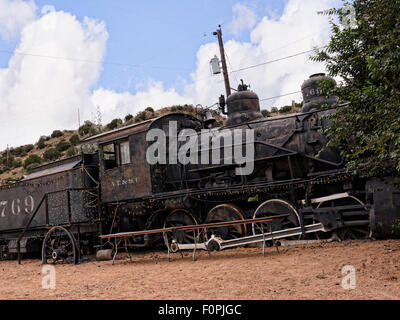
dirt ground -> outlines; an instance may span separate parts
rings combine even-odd
[[[190,253],[186,252],[183,260],[178,253],[174,255],[172,261],[168,263],[167,254],[162,252],[136,253],[132,262],[122,254],[113,266],[111,262],[87,262],[77,266],[56,265],[56,290],[46,290],[42,288],[42,266],[40,260],[24,260],[21,266],[15,261],[0,262],[0,299],[142,299],[168,299],[246,300],[257,299],[267,300],[280,299],[400,299],[400,241],[355,241],[349,242],[307,245],[292,247],[280,247],[279,254],[275,248],[268,248],[263,258],[261,248],[242,248],[221,252],[213,253],[210,258],[206,252],[198,252],[198,261],[192,262]],[[345,290],[342,286],[343,277],[342,268],[347,265],[355,267],[355,290]]]

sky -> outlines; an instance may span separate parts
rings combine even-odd
[[[251,1],[229,0],[220,1],[214,0],[146,0],[67,0],[0,0],[0,150],[38,141],[40,136],[50,134],[55,129],[76,129],[78,125],[78,108],[81,121],[94,120],[93,115],[100,109],[102,123],[106,124],[115,118],[123,118],[128,114],[135,114],[147,107],[159,108],[179,104],[211,106],[217,102],[220,95],[225,93],[222,75],[211,76],[209,62],[215,55],[219,56],[217,40],[213,33],[221,23],[229,72],[298,54],[327,44],[330,36],[328,17],[316,14],[319,11],[339,6],[340,0],[255,0]],[[302,54],[295,57],[230,74],[231,86],[236,88],[242,78],[260,96],[262,109],[291,104],[291,100],[302,101],[300,93],[273,99],[268,98],[299,91],[302,82],[312,74],[325,71],[324,65],[309,61],[310,54]]]

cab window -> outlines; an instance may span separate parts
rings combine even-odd
[[[108,170],[117,167],[116,147],[114,144],[108,144],[103,147],[103,157],[105,170]]]
[[[130,159],[130,152],[129,141],[125,141],[127,142],[121,142],[120,145],[120,153],[121,165],[129,164],[131,162]]]
[[[131,163],[130,156],[130,150],[129,141],[123,141],[121,142],[117,142],[108,144],[103,146],[103,158],[104,166],[105,170],[109,170],[117,167]]]

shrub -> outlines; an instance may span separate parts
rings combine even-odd
[[[285,106],[283,107],[278,111],[283,114],[291,113],[292,109],[292,106]]]
[[[9,170],[14,167],[14,163],[15,159],[14,157],[10,155],[8,158],[7,160],[7,157],[6,157],[2,159],[2,163],[7,169],[8,170]]]
[[[149,107],[144,110],[151,113],[154,113],[155,112],[153,108],[151,107]]]
[[[28,153],[34,149],[34,146],[32,144],[28,144],[28,145],[21,146],[14,149],[10,150],[10,153],[18,157],[23,157]]]
[[[40,137],[40,138],[37,144],[37,148],[40,149],[44,149],[46,146],[45,142],[47,137]]]
[[[34,168],[38,167],[39,165],[39,163],[32,163],[30,164],[26,167],[26,170],[29,175],[30,174]]]
[[[107,123],[107,127],[109,130],[113,130],[118,128],[118,127],[122,125],[122,123],[123,123],[121,119],[116,119],[112,120],[108,125]]]
[[[68,157],[72,157],[78,154],[78,149],[76,147],[72,146],[67,150],[67,153],[66,153]]]
[[[127,122],[133,119],[134,118],[133,115],[129,114],[125,117],[125,122]]]
[[[64,151],[68,150],[71,146],[71,144],[64,140],[60,141],[56,146],[56,148],[61,154]]]
[[[31,164],[35,164],[40,165],[42,161],[42,158],[40,156],[36,155],[31,155],[25,160],[23,165],[26,170]]]
[[[271,116],[271,113],[267,110],[262,110],[261,112],[264,117],[267,118]]]
[[[278,113],[279,111],[277,107],[272,107],[271,109],[271,113]]]
[[[12,151],[9,152],[16,156],[18,157],[22,157],[26,155],[25,149],[24,146],[19,146],[21,147],[18,147],[14,149],[12,149]]]
[[[24,150],[27,154],[28,153],[34,149],[34,145],[30,144],[24,146]]]
[[[136,123],[141,122],[147,120],[147,115],[146,111],[142,111],[140,112],[136,115],[135,122],[138,122]]]
[[[22,161],[20,160],[14,160],[13,164],[13,168],[17,168],[22,167]]]
[[[79,144],[80,140],[79,135],[76,134],[72,136],[69,140],[69,141],[72,146],[77,146],[75,145]]]
[[[43,158],[48,161],[52,161],[56,160],[61,157],[61,152],[55,148],[51,148],[51,149],[46,150],[44,154],[43,153]]]
[[[63,134],[60,130],[56,130],[51,134],[51,138],[55,138],[62,137],[63,135]]]
[[[92,135],[96,133],[95,126],[91,121],[85,121],[83,125],[79,128],[78,132],[80,136]]]

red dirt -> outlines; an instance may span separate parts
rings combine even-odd
[[[279,255],[275,248],[268,248],[263,259],[260,248],[244,248],[214,253],[209,258],[206,252],[198,252],[198,261],[191,262],[191,254],[186,253],[183,260],[179,254],[174,255],[172,261],[168,262],[166,252],[136,253],[132,263],[122,254],[113,267],[110,261],[84,263],[77,266],[56,265],[56,290],[46,290],[42,289],[42,266],[39,260],[24,260],[20,266],[16,261],[0,262],[1,275],[0,299],[168,299],[223,299],[237,299],[241,300],[260,299],[264,300],[277,299],[400,299],[400,241],[362,241],[322,244],[292,247],[281,247]],[[342,288],[342,267],[350,264],[356,268],[356,290],[346,290]]]

